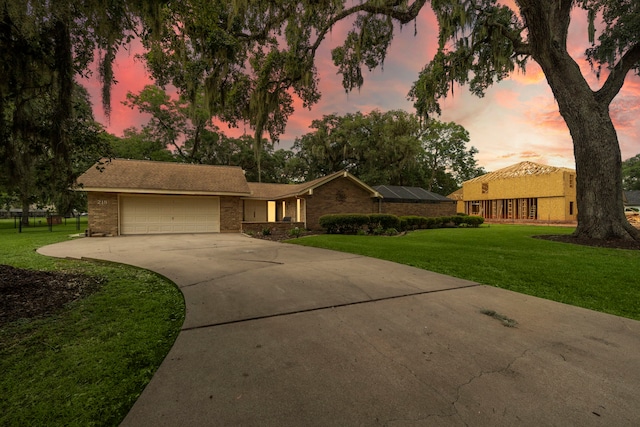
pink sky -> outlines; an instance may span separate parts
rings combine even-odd
[[[508,79],[490,88],[484,98],[476,98],[465,88],[457,89],[454,97],[443,100],[440,120],[457,122],[470,132],[470,143],[480,151],[476,156],[480,165],[491,171],[525,160],[557,166],[574,167],[573,148],[568,130],[557,110],[557,105],[538,65],[530,61],[526,74],[517,71]],[[331,61],[330,49],[343,41],[344,29],[336,28],[324,42],[317,56],[317,64],[320,74],[321,101],[309,110],[305,109],[298,103],[277,148],[290,148],[295,138],[309,132],[310,121],[332,113],[343,114],[370,111],[375,108],[383,111],[398,109],[415,112],[411,101],[407,101],[407,95],[420,70],[436,53],[437,23],[430,9],[426,7],[417,20],[417,33],[415,37],[412,23],[396,33],[383,68],[365,73],[365,83],[361,90],[346,94],[341,85],[341,79]],[[145,123],[149,118],[121,104],[128,91],[136,93],[151,81],[142,64],[133,57],[141,49],[135,40],[129,49],[118,54],[114,75],[118,83],[112,90],[112,111],[110,121],[106,121],[100,104],[98,82],[83,82],[93,96],[96,119],[107,127],[109,132],[121,136],[124,129]],[[612,104],[611,111],[618,134],[623,160],[640,153],[640,76],[628,76],[623,88]],[[586,16],[580,11],[575,13],[570,30],[570,52],[577,58],[583,58],[587,43]],[[589,83],[595,88],[601,85],[585,61],[580,62]],[[244,132],[251,133],[250,128],[228,129],[223,124],[222,129],[229,135],[237,136]]]

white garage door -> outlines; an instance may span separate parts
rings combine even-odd
[[[220,210],[218,197],[161,196],[121,196],[121,203],[120,208],[121,218],[120,229],[122,234],[152,234],[220,232]]]

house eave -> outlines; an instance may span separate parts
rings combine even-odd
[[[133,194],[146,194],[169,195],[182,195],[205,196],[249,196],[249,193],[243,192],[206,191],[183,190],[165,189],[147,189],[115,188],[91,187],[76,187],[73,191],[86,192],[99,192],[110,193]]]

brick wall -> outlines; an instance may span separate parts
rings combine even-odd
[[[395,203],[385,202],[383,198],[381,205],[381,213],[392,214],[398,216],[408,216],[412,215],[426,217],[430,217],[451,216],[456,214],[456,202],[424,203]]]
[[[241,228],[243,213],[243,209],[242,200],[238,197],[221,196],[220,199],[220,232],[240,232]]]
[[[118,196],[114,193],[89,192],[87,196],[88,198],[88,228],[91,235],[98,234],[116,236],[118,235]]]
[[[330,214],[357,213],[368,214],[377,212],[377,205],[372,202],[372,198],[370,193],[347,178],[342,177],[333,180],[313,190],[312,196],[305,196],[306,202],[306,218],[307,228],[314,230],[320,230],[319,218],[323,215]]]

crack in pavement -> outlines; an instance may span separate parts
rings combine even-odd
[[[181,329],[181,332],[215,327],[241,323],[252,321],[281,317],[297,314],[313,312],[343,307],[386,301],[400,298],[416,296],[442,292],[460,290],[482,286],[481,284],[471,284],[471,285],[435,290],[431,290],[377,298],[373,299],[349,302],[297,310],[245,318],[189,327]]]
[[[220,276],[216,276],[212,277],[196,282],[179,286],[179,288],[186,288],[195,286],[212,281],[218,280],[229,277],[246,272],[248,270],[244,269],[243,270],[226,274]],[[283,262],[272,261],[260,260],[254,260],[240,259],[235,261],[240,261],[258,263],[273,265],[284,265]],[[267,266],[259,268],[267,268]]]
[[[509,362],[506,367],[503,367],[499,369],[490,370],[488,371],[482,370],[477,374],[473,376],[466,382],[461,384],[456,387],[456,398],[451,404],[455,409],[456,414],[460,414],[459,413],[455,405],[459,402],[461,395],[461,389],[471,384],[475,381],[486,375],[506,372],[518,361],[526,356],[532,349],[527,348],[519,355],[514,357],[514,359]]]

